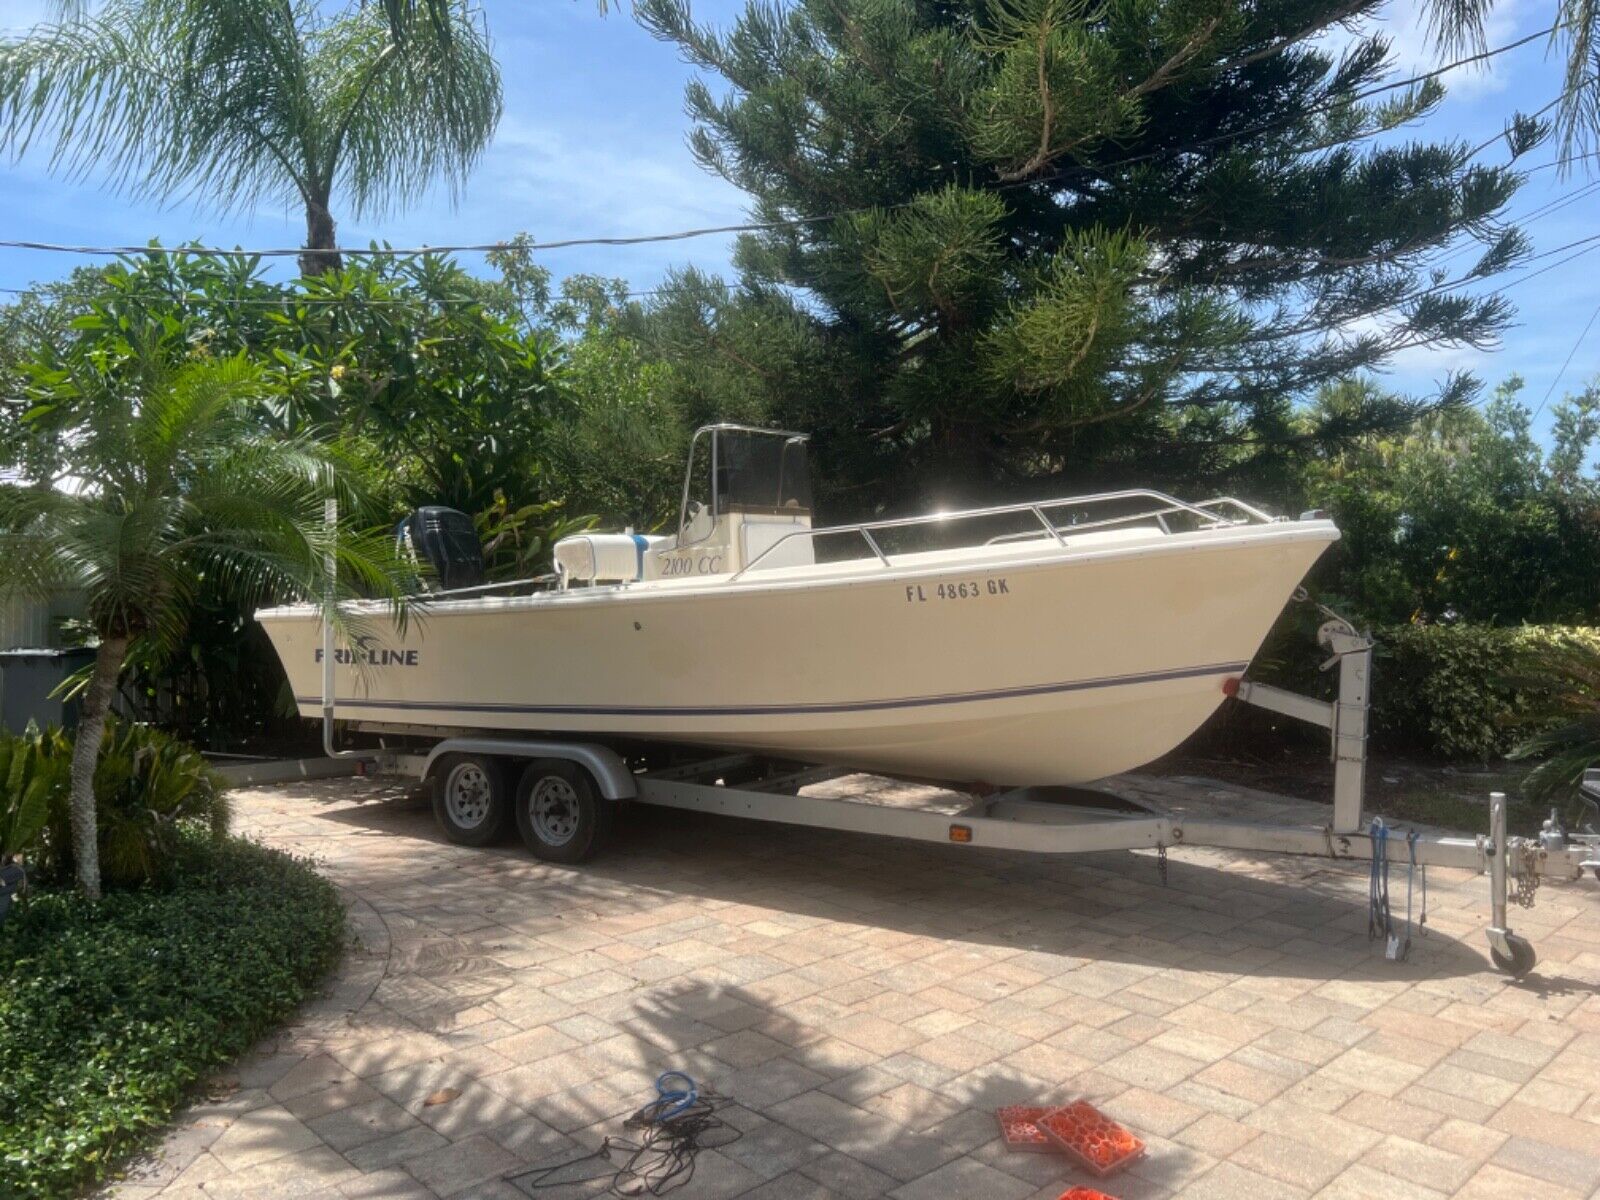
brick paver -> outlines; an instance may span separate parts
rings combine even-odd
[[[513,845],[480,852],[442,844],[421,799],[372,781],[342,780],[239,792],[235,808],[244,831],[314,858],[346,894],[357,941],[328,994],[224,1077],[221,1100],[197,1105],[112,1194],[182,1200],[236,1196],[519,1197],[508,1176],[586,1154],[648,1098],[657,1072],[680,1068],[736,1101],[724,1114],[743,1139],[703,1153],[685,1197],[771,1200],[855,1197],[1051,1200],[1079,1176],[1054,1156],[1009,1154],[996,1144],[990,1112],[999,1104],[1086,1096],[1142,1133],[1151,1153],[1107,1187],[1123,1200],[1175,1197],[1548,1197],[1600,1200],[1600,894],[1592,885],[1541,888],[1536,909],[1513,916],[1542,955],[1536,975],[1518,984],[1491,971],[1484,956],[1487,884],[1462,872],[1430,872],[1428,931],[1405,964],[1386,963],[1366,940],[1365,871],[1342,864],[1189,850],[1173,854],[1165,887],[1149,854],[1035,858],[649,811],[625,813],[614,849],[575,870],[536,862]],[[1198,780],[1120,780],[1188,811],[1226,810],[1274,820],[1318,820],[1315,808]],[[881,786],[877,803],[917,802],[915,788]]]

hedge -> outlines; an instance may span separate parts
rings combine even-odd
[[[112,892],[94,904],[67,890],[37,893],[0,928],[0,1197],[69,1197],[114,1173],[119,1163],[165,1122],[207,1073],[242,1053],[293,1010],[337,960],[343,945],[344,915],[334,888],[299,860],[245,841],[184,834],[176,880],[169,886]]]
[[[1500,758],[1533,731],[1527,720],[1535,710],[1541,686],[1530,665],[1539,650],[1573,647],[1600,651],[1600,627],[1533,625],[1513,627],[1408,624],[1381,626],[1372,630],[1378,644],[1374,669],[1372,736],[1381,748],[1480,761]]]

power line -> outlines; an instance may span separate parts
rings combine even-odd
[[[346,306],[354,308],[397,307],[415,308],[430,305],[478,305],[484,303],[484,298],[468,296],[432,296],[417,304],[404,300],[368,299],[349,296],[313,296],[305,294],[287,294],[279,298],[211,296],[198,293],[186,293],[181,295],[169,295],[165,298],[194,305],[255,306],[280,309],[305,305]],[[605,299],[636,299],[661,294],[666,288],[622,292]],[[0,287],[0,293],[18,296],[41,295],[45,289],[37,287],[26,288]],[[586,302],[580,298],[562,297],[557,301],[581,305]]]
[[[1600,305],[1597,305],[1589,320],[1570,351],[1534,413],[1532,419],[1537,420],[1574,357],[1597,320],[1600,319]]]
[[[1522,168],[1523,174],[1531,174],[1546,170],[1565,167],[1574,163],[1600,157],[1600,151],[1590,151],[1559,158],[1527,168]]]
[[[365,249],[343,248],[319,252],[360,258],[411,257],[427,254],[484,253],[517,249],[540,251],[595,246],[625,246],[686,240],[721,234],[764,232],[826,223],[876,211],[890,211],[914,205],[915,199],[885,205],[860,207],[815,216],[694,228],[666,233],[615,237],[587,236],[540,242],[504,242],[454,244],[401,248],[371,246]],[[1379,85],[1316,105],[1291,116],[1203,139],[1178,149],[1188,152],[1293,125],[1311,116],[1356,104],[1375,96],[1413,86],[1520,48],[1564,27],[1562,22],[1500,46],[1488,49],[1393,83]],[[95,256],[186,255],[227,258],[296,257],[317,251],[301,247],[242,248],[78,245],[26,240],[0,240],[0,248]],[[1103,175],[1108,171],[1166,156],[1174,151],[1164,149],[1072,169],[1073,173]],[[1005,190],[1061,182],[1068,176],[1066,171],[1054,175],[1014,181],[991,190]],[[1470,150],[1465,157],[1471,159],[1506,136],[1503,131]],[[1575,89],[1568,89],[1533,116],[1542,115]],[[1326,149],[1340,142],[1314,148]]]
[[[1517,227],[1525,226],[1567,207],[1600,189],[1600,180],[1596,180],[1570,192],[1558,196],[1526,214],[1518,215],[1512,219]],[[1482,243],[1474,241],[1443,254],[1426,265],[1437,267],[1456,260],[1469,252],[1482,249]]]
[[[1543,217],[1569,206],[1600,188],[1600,179],[1589,183],[1563,196],[1559,196],[1527,214],[1514,218],[1518,224],[1523,224]]]

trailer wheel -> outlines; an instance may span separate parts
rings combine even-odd
[[[455,844],[479,847],[491,844],[504,835],[511,815],[511,808],[505,765],[493,756],[461,754],[445,757],[434,773],[433,806],[436,822],[448,840]]]
[[[615,803],[599,796],[587,771],[573,763],[553,758],[531,762],[524,772],[517,790],[516,821],[523,841],[538,859],[569,864],[585,861],[602,848],[611,827]]]

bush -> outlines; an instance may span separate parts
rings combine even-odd
[[[236,839],[215,840],[189,829],[174,839],[178,867],[171,887],[117,892],[94,904],[69,891],[38,893],[0,932],[0,1193],[0,1197],[67,1197],[107,1175],[176,1109],[197,1079],[239,1054],[290,1013],[340,956],[344,916],[334,888],[295,858]]]
[[[1509,757],[1539,762],[1523,781],[1523,794],[1540,801],[1558,803],[1576,798],[1586,771],[1600,764],[1600,645],[1592,642],[1583,645],[1547,647],[1534,654],[1529,674],[1543,685],[1536,704],[1524,726],[1529,735],[1513,749]]]
[[[1365,437],[1353,446],[1342,445],[1307,462],[1300,506],[1330,509],[1344,536],[1314,571],[1316,589],[1342,596],[1349,610],[1375,621],[1513,626],[1522,623],[1588,624],[1600,619],[1600,482],[1582,466],[1592,461],[1600,434],[1600,387],[1556,403],[1548,444],[1532,435],[1533,414],[1519,399],[1522,380],[1512,376],[1485,407],[1450,408],[1422,419],[1402,436]],[[1319,403],[1336,414],[1354,396],[1372,391],[1371,383],[1349,381],[1326,390]]]
[[[136,886],[157,879],[169,869],[180,829],[189,824],[203,826],[217,836],[226,832],[229,815],[228,801],[220,777],[194,748],[157,729],[108,719],[95,775],[95,785],[102,878],[107,886]],[[69,810],[71,738],[57,730],[31,731],[17,736],[0,736],[0,825],[17,815],[34,836],[7,843],[8,852],[28,852],[47,879],[68,879],[73,873]],[[42,795],[45,800],[45,820],[39,825],[35,806]]]
[[[70,785],[68,756],[53,754],[45,739],[35,731],[20,737],[0,736],[0,862],[7,861],[17,854],[33,851],[47,826],[51,807]]]
[[[1552,653],[1600,649],[1600,629],[1575,626],[1505,626],[1408,624],[1381,626],[1373,631],[1378,643],[1373,685],[1373,735],[1384,748],[1421,752],[1449,758],[1485,761],[1506,755],[1532,732],[1528,723],[1547,707],[1549,685],[1538,679],[1535,664]]]

